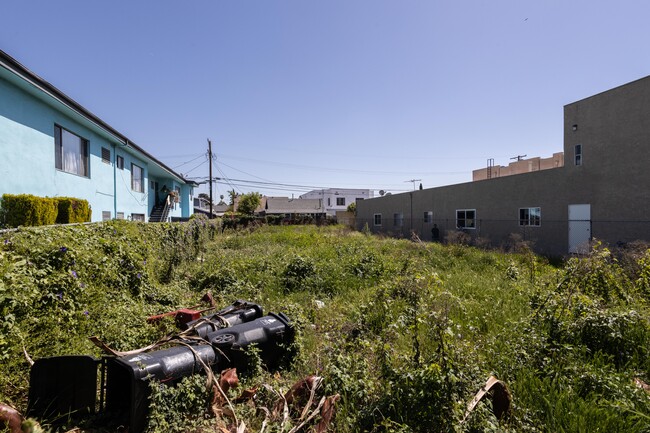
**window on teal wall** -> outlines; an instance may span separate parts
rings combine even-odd
[[[89,176],[89,141],[65,129],[55,125],[55,162],[56,168],[65,172],[87,177]]]
[[[111,154],[109,149],[104,147],[102,147],[101,150],[102,162],[109,164],[111,163]]]
[[[132,190],[139,192],[144,192],[144,182],[143,184],[144,177],[143,172],[143,168],[140,167],[132,163],[131,168],[131,182]]]

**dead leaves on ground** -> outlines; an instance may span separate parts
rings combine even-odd
[[[272,425],[279,425],[281,430],[290,433],[296,433],[300,431],[310,431],[314,433],[326,433],[336,413],[336,405],[340,398],[338,394],[330,396],[319,396],[323,378],[315,375],[308,376],[298,381],[284,394],[265,384],[264,388],[276,397],[272,409],[256,404],[257,387],[244,390],[235,399],[228,399],[228,391],[238,387],[239,383],[235,367],[221,372],[219,379],[214,381],[212,386],[213,398],[211,404],[211,409],[217,420],[217,427],[221,433],[250,433],[244,422],[237,419],[234,409],[233,404],[249,404],[265,416],[259,433],[263,433]]]

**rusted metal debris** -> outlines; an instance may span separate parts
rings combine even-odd
[[[147,317],[147,323],[156,323],[167,317],[172,317],[180,325],[188,324],[188,322],[197,320],[201,318],[202,314],[208,311],[214,310],[216,307],[215,301],[210,291],[208,292],[200,299],[202,303],[191,307],[178,309],[173,311]],[[207,303],[207,308],[200,308],[206,306]]]
[[[17,410],[10,406],[4,404],[0,404],[0,425],[3,429],[7,429],[11,433],[22,433],[21,426],[23,419],[21,414]]]
[[[634,382],[637,387],[649,393],[650,393],[650,385],[639,378],[637,377],[638,378],[634,378]]]
[[[260,433],[264,432],[269,423],[279,423],[284,427],[289,421],[297,423],[289,432],[295,433],[311,425],[313,433],[326,433],[336,413],[336,405],[340,398],[339,394],[320,398],[316,405],[316,394],[322,382],[322,377],[311,375],[297,381],[284,395],[266,385],[264,386],[277,396],[272,412],[269,408],[254,406],[260,411],[267,414]],[[226,395],[228,390],[236,388],[239,384],[236,369],[232,368],[222,372],[217,384],[213,388],[212,410],[217,420],[217,428],[223,433],[241,433],[249,431],[242,421],[237,420],[231,405],[239,403],[250,402],[254,405],[257,388],[245,389],[236,399],[228,400]]]
[[[492,402],[492,410],[495,416],[499,421],[509,414],[512,401],[511,395],[505,383],[499,380],[495,376],[490,376],[486,383],[477,393],[468,405],[468,406],[461,424],[465,422],[468,417],[478,404],[481,401],[487,396]]]
[[[43,433],[42,429],[38,423],[32,419],[24,419],[21,413],[12,407],[8,405],[0,403],[0,430],[4,432],[13,433]]]

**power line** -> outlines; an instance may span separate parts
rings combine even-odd
[[[206,161],[202,161],[200,164],[189,170],[185,173],[186,175],[190,173],[200,167],[204,165]]]
[[[403,182],[412,182],[413,184],[413,188],[415,191],[415,183],[417,182],[421,182],[421,179],[409,179],[411,180],[407,180]]]
[[[225,174],[219,167],[220,166],[215,166],[216,170],[223,176],[223,178],[219,178],[222,180],[225,180],[229,186],[230,186],[234,189],[232,190],[236,189],[235,186],[235,185]],[[242,191],[241,190],[237,188],[238,191],[241,195]],[[219,180],[220,179],[218,178],[217,180]]]
[[[231,169],[239,172],[256,178],[264,181],[268,181],[271,182],[270,180],[263,178],[260,177],[246,172],[238,169],[222,162],[220,162],[220,164],[227,167]]]
[[[274,166],[295,168],[313,170],[327,171],[332,172],[366,174],[391,175],[406,175],[410,174],[427,175],[439,175],[462,174],[466,174],[468,171],[446,172],[415,172],[411,171],[405,172],[377,171],[365,170],[349,169],[322,167],[293,164],[274,161],[262,160],[258,160],[250,158],[238,157],[228,157],[231,159],[243,161],[263,163],[268,166]]]
[[[225,179],[217,178],[217,180],[225,180],[235,182],[258,184],[273,186],[273,185],[287,187],[291,187],[305,189],[323,189],[323,186],[314,186],[308,185],[290,184],[282,183],[267,181],[269,182],[260,181],[256,181],[241,179],[236,179],[228,178],[224,175]],[[205,177],[198,177],[190,179],[194,180],[203,179],[208,179]],[[217,168],[217,169],[223,176],[223,172]]]
[[[202,154],[191,160],[181,163],[181,164],[174,167],[172,168],[175,170],[198,159],[202,157],[205,157],[205,154]]]

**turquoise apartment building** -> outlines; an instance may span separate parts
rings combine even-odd
[[[193,212],[193,190],[197,184],[184,178],[49,83],[29,70],[0,49],[0,194],[31,194],[44,197],[66,196],[88,200],[92,209],[92,221],[115,219],[129,219],[143,221],[156,221],[190,217]]]

